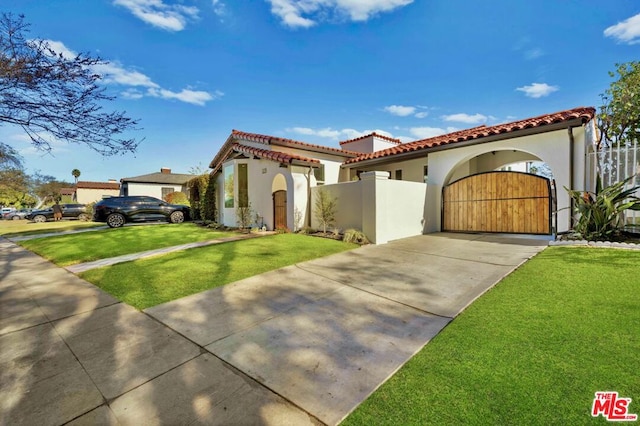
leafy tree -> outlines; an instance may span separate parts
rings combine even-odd
[[[123,112],[104,112],[101,103],[115,99],[105,94],[105,89],[97,84],[102,77],[96,72],[96,66],[107,64],[103,60],[83,54],[70,58],[52,49],[46,41],[26,38],[30,26],[24,22],[24,15],[15,16],[10,13],[3,13],[0,18],[0,124],[8,124],[20,127],[29,137],[33,146],[44,151],[51,151],[50,141],[54,139],[83,144],[104,155],[136,151],[139,141],[119,137],[124,131],[136,128],[137,121],[125,116]],[[0,159],[17,160],[16,153],[8,144],[0,143]]]
[[[317,192],[317,196],[315,204],[315,215],[317,219],[323,227],[323,233],[327,234],[327,227],[331,226],[335,221],[337,210],[337,199],[329,194],[327,191],[321,189]]]
[[[640,136],[640,62],[633,61],[622,64],[616,64],[617,70],[609,73],[610,77],[618,77],[601,96],[603,103],[597,116],[598,126],[600,130],[600,138],[598,142],[599,148],[603,139],[615,145],[624,145],[634,140],[638,140]]]
[[[72,187],[71,183],[62,181],[58,181],[55,177],[47,175],[43,175],[37,172],[31,177],[31,182],[30,184],[32,193],[41,201],[41,204],[46,204],[61,200],[60,189],[68,187]]]
[[[81,175],[81,173],[79,169],[73,169],[71,173],[75,180],[76,185],[77,184],[79,176]]]
[[[35,203],[35,198],[29,194],[30,177],[22,169],[16,168],[4,168],[0,170],[0,205],[7,206],[9,205],[19,207],[33,206]]]

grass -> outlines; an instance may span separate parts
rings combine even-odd
[[[0,235],[7,237],[13,237],[39,234],[43,233],[63,231],[80,229],[100,226],[104,226],[104,223],[86,222],[75,220],[65,220],[57,222],[53,221],[42,223],[37,223],[24,220],[0,220]]]
[[[349,244],[333,240],[294,234],[281,234],[247,240],[227,243],[172,253],[158,257],[139,260],[87,271],[79,275],[84,279],[93,283],[117,298],[139,309],[143,309],[262,273],[289,265],[355,248],[356,244]]]
[[[590,413],[595,391],[618,391],[621,397],[633,398],[629,412],[640,415],[640,252],[605,249],[560,247],[547,249],[513,273],[468,308],[372,395],[344,421],[343,425],[392,425],[511,424],[544,425],[603,424],[608,423],[601,417],[593,419]]]
[[[65,266],[133,253],[187,243],[207,240],[233,235],[228,232],[215,231],[189,223],[172,224],[137,226],[100,230],[92,232],[63,235],[41,238],[19,242],[24,247],[61,266]]]

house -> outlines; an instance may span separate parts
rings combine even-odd
[[[360,228],[372,242],[380,243],[421,233],[441,231],[549,234],[566,231],[571,227],[570,198],[563,188],[590,189],[592,180],[585,165],[586,154],[593,151],[595,137],[594,108],[580,107],[572,109],[492,126],[485,125],[408,143],[373,133],[359,138],[340,142],[341,150],[288,139],[234,130],[210,163],[212,180],[217,184],[218,220],[228,226],[237,225],[236,208],[250,206],[257,216],[254,224],[273,229],[283,227],[294,229],[307,225],[318,227],[312,210],[319,190],[326,191],[338,201],[336,228]],[[500,170],[509,165],[535,161],[545,163],[554,175],[552,180],[526,173]]]
[[[106,182],[78,181],[75,186],[73,197],[74,201],[83,204],[87,204],[95,202],[107,197],[118,196],[120,192],[120,184],[114,180],[110,180]]]
[[[120,195],[125,196],[143,195],[155,197],[164,200],[167,194],[174,192],[181,192],[188,194],[186,186],[187,182],[194,177],[193,175],[172,173],[170,168],[162,167],[159,172],[133,177],[121,178]]]

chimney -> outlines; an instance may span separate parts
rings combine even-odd
[[[162,174],[169,174],[171,173],[171,169],[166,167],[162,167],[161,170],[160,170]]]

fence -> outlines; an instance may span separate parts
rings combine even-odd
[[[613,144],[607,144],[603,143],[600,150],[588,153],[588,174],[587,189],[593,190],[595,186],[598,164],[602,175],[602,182],[603,186],[608,186],[624,180],[634,176],[625,186],[628,188],[640,185],[640,145],[637,140],[632,143],[622,146],[613,146]],[[624,214],[624,219],[625,225],[635,232],[640,232],[640,211],[627,210]],[[640,196],[640,189],[635,195]]]

